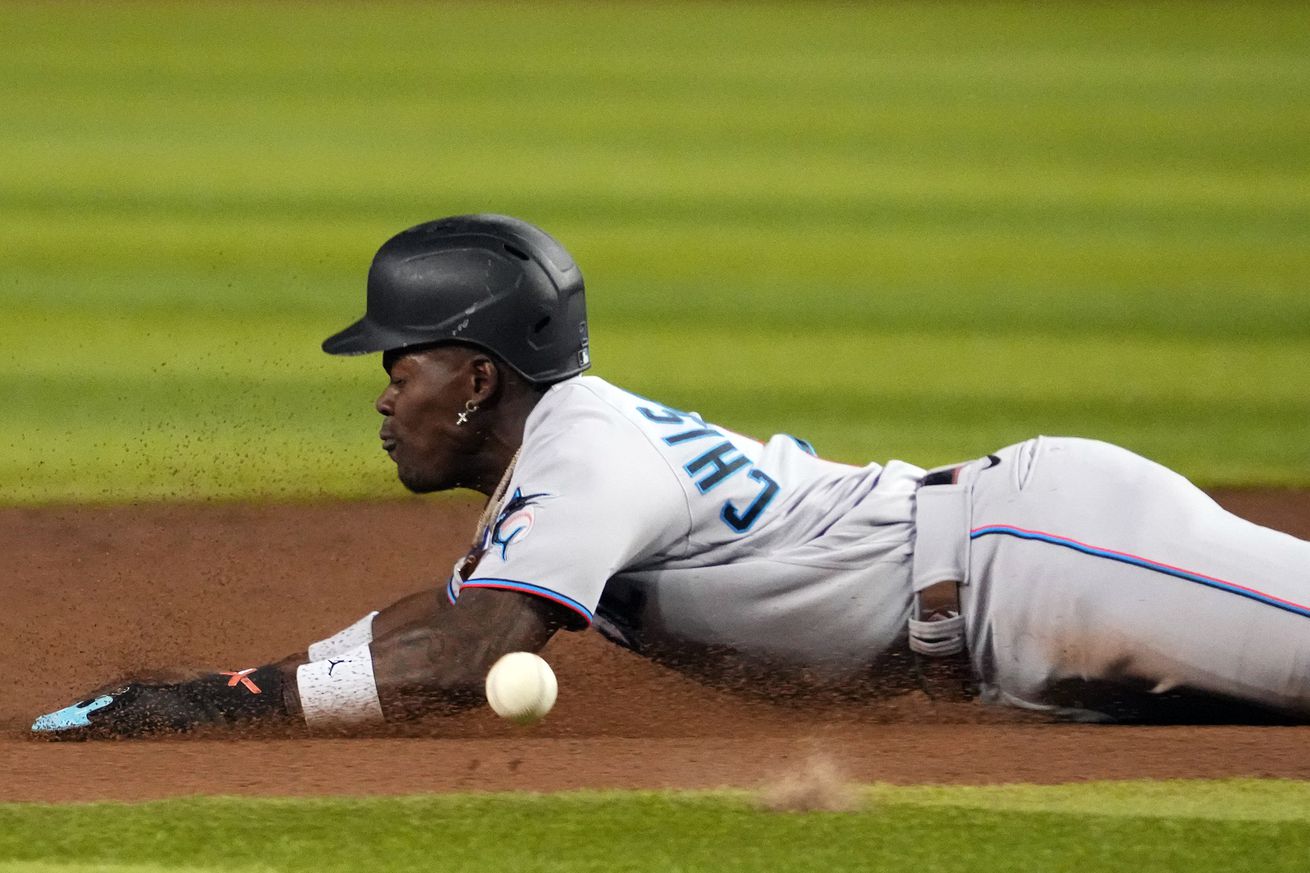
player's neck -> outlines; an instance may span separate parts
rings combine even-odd
[[[526,421],[542,395],[534,391],[512,392],[503,397],[491,413],[486,428],[484,441],[473,466],[475,471],[468,484],[470,488],[488,496],[492,494],[522,445]]]

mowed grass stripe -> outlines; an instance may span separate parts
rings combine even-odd
[[[101,862],[73,863],[54,861],[16,861],[6,862],[0,861],[0,873],[271,873],[272,867],[212,867],[170,864],[166,865],[151,863],[118,864]]]
[[[828,456],[856,463],[901,458],[929,466],[975,456],[1037,433],[1077,434],[1116,441],[1177,468],[1200,467],[1198,478],[1213,484],[1287,481],[1287,460],[1310,470],[1310,442],[1289,446],[1278,436],[1288,415],[1310,420],[1310,375],[1298,365],[1300,352],[1235,340],[1197,347],[1182,341],[914,333],[869,334],[861,331],[756,329],[724,337],[718,328],[635,329],[597,330],[595,342],[603,373],[644,393],[762,439],[782,431],[809,438]],[[12,357],[0,357],[0,384],[12,402],[8,451],[0,455],[6,499],[23,502],[68,499],[124,500],[136,495],[176,497],[384,496],[400,492],[374,438],[379,421],[371,405],[384,380],[376,359],[342,361],[315,354],[301,362],[301,349],[313,349],[319,337],[294,319],[269,319],[253,331],[240,319],[192,319],[173,334],[162,316],[156,322],[112,321],[84,325],[70,318],[64,332],[115,343],[121,352],[75,372],[62,357],[17,336]],[[699,353],[672,359],[656,374],[649,362],[678,337]],[[1199,432],[1228,453],[1221,464],[1207,466],[1195,438]],[[973,377],[962,387],[951,372],[932,367],[935,360],[959,360]],[[1253,376],[1267,384],[1261,395],[1241,396]],[[1223,407],[1212,402],[1215,390],[1239,395]],[[135,339],[133,324],[156,323]],[[1044,370],[1026,366],[1030,358],[1048,362]],[[763,384],[756,378],[762,369],[776,373]],[[1150,377],[1125,380],[1125,372]]]
[[[1289,447],[1278,435],[1289,414],[1310,421],[1310,372],[1299,367],[1300,350],[1236,339],[1205,344],[1151,337],[992,336],[908,329],[890,333],[820,328],[754,327],[725,336],[721,327],[639,326],[597,329],[594,340],[601,373],[672,406],[693,409],[723,425],[763,439],[781,431],[808,438],[827,456],[859,464],[896,458],[928,466],[974,457],[1038,433],[1083,435],[1115,441],[1182,469],[1205,463],[1194,434],[1228,451],[1222,464],[1200,468],[1198,478],[1213,484],[1285,481],[1287,459],[1310,470],[1310,441]],[[338,360],[314,353],[320,335],[295,316],[265,318],[255,330],[243,318],[193,317],[172,330],[168,313],[151,316],[55,319],[66,335],[91,337],[120,351],[79,370],[41,345],[39,329],[16,330],[0,357],[0,388],[12,400],[7,451],[0,453],[0,477],[9,501],[126,500],[134,495],[188,497],[388,496],[401,493],[375,439],[380,420],[371,406],[385,379],[377,358]],[[1262,393],[1215,406],[1214,392],[1241,394],[1252,377],[1266,385]],[[650,368],[667,344],[681,341],[697,351]],[[956,373],[933,366],[940,360],[957,360],[972,378],[961,386]]]
[[[1304,783],[1240,781],[1212,783],[1139,783],[979,788],[874,788],[863,808],[854,812],[764,813],[744,794],[581,793],[554,795],[465,795],[398,798],[289,800],[197,799],[136,805],[36,806],[0,806],[0,862],[228,867],[285,870],[330,869],[373,870],[439,867],[446,870],[586,871],[593,870],[924,870],[947,871],[1040,870],[1300,870],[1310,846],[1304,813],[1308,799]],[[950,834],[949,848],[923,834]]]

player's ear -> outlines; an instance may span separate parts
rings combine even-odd
[[[477,351],[469,361],[469,370],[471,381],[472,394],[471,401],[478,406],[483,406],[500,394],[502,380],[502,375],[499,363],[489,356]]]

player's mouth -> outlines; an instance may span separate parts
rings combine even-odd
[[[397,447],[398,443],[396,439],[388,433],[383,432],[379,434],[383,450],[394,458],[394,452]]]

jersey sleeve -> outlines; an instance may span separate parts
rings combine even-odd
[[[452,579],[450,594],[454,599],[464,587],[511,590],[543,597],[564,606],[577,615],[579,628],[589,625],[609,578],[685,540],[690,524],[685,498],[665,461],[633,424],[581,388],[574,388],[584,396],[551,408],[537,422],[530,419],[520,460],[507,489],[508,497],[483,536],[483,555],[467,580]]]

